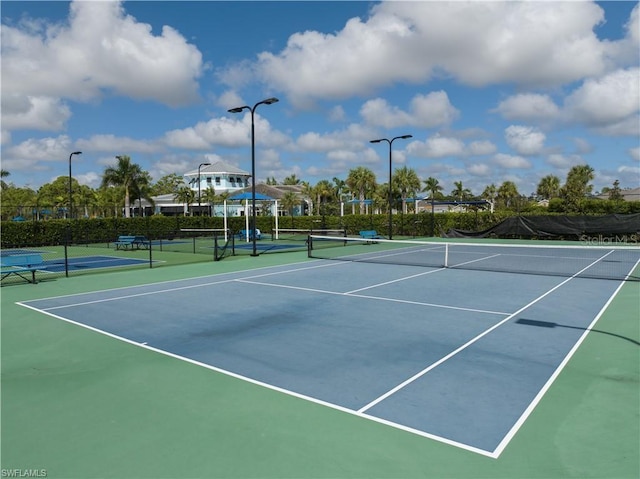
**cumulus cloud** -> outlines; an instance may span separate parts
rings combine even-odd
[[[247,112],[238,119],[227,117],[214,118],[206,122],[198,122],[195,126],[182,129],[171,130],[165,134],[164,141],[169,147],[198,150],[206,150],[215,146],[234,147],[245,145],[250,142],[251,115]],[[268,145],[281,145],[287,142],[286,136],[272,129],[268,121],[255,113],[254,122],[257,142]]]
[[[407,152],[412,155],[429,158],[438,158],[456,156],[463,156],[465,153],[465,146],[463,142],[457,138],[447,137],[437,135],[428,139],[424,142],[414,141],[409,144],[407,148]]]
[[[161,146],[155,142],[151,141],[137,140],[125,137],[117,137],[114,135],[94,135],[87,139],[81,139],[76,142],[76,146],[80,149],[101,152],[115,152],[113,151],[123,152],[152,153],[160,150]],[[121,155],[126,153],[117,153]]]
[[[566,98],[565,103],[566,114],[574,121],[613,135],[638,135],[638,115],[640,111],[640,68],[631,68],[616,71],[599,78],[589,79]]]
[[[640,147],[636,147],[634,148],[630,148],[628,151],[629,154],[632,159],[632,160],[640,162]]]
[[[531,163],[523,157],[505,154],[496,154],[493,159],[494,163],[502,167],[510,169],[528,169],[532,167]]]
[[[150,25],[138,22],[134,17],[126,14],[120,2],[95,2],[77,1],[71,3],[68,23],[51,24],[41,21],[24,21],[16,25],[2,25],[2,97],[11,99],[14,108],[11,127],[48,129],[57,128],[69,117],[62,99],[89,101],[100,97],[106,91],[141,100],[150,100],[173,106],[184,105],[194,101],[199,97],[197,80],[203,69],[202,56],[196,47],[190,44],[174,29],[164,25],[161,35],[153,35]],[[38,112],[49,110],[48,122],[38,118]],[[30,124],[23,125],[29,114],[34,121]],[[22,108],[15,108],[21,102]]]
[[[531,121],[550,120],[555,118],[559,115],[560,111],[558,107],[548,95],[528,93],[512,96],[502,101],[494,111],[500,113],[506,120]]]
[[[491,142],[487,140],[483,140],[479,141],[474,141],[470,143],[467,147],[467,151],[469,155],[474,156],[478,156],[489,155],[495,153],[497,149],[496,145]]]
[[[464,84],[478,86],[510,82],[525,86],[556,86],[604,73],[612,61],[611,44],[599,41],[593,29],[604,20],[603,10],[593,2],[383,2],[374,6],[367,19],[351,18],[341,30],[330,35],[311,30],[291,35],[284,50],[277,53],[263,52],[258,56],[256,71],[265,82],[287,93],[292,103],[303,107],[318,99],[340,99],[355,95],[369,95],[377,89],[398,82],[423,82],[442,72]]]
[[[71,111],[68,105],[60,99],[41,96],[38,97],[13,93],[2,96],[2,126],[8,130],[31,129],[43,131],[59,131],[65,128],[66,123],[71,116]]]
[[[71,140],[67,135],[62,135],[57,137],[50,137],[38,139],[28,139],[16,145],[5,148],[3,148],[2,163],[3,170],[15,171],[44,170],[50,169],[48,163],[61,162],[68,162],[69,151],[73,151],[73,145]]]
[[[485,177],[490,175],[492,170],[490,166],[484,163],[475,163],[468,166],[467,170],[471,175],[476,176]]]
[[[442,90],[424,95],[416,95],[411,101],[409,111],[404,111],[397,107],[389,105],[386,100],[379,98],[367,101],[360,110],[360,114],[368,124],[389,129],[405,126],[412,126],[422,128],[431,128],[449,124],[458,117],[459,111],[450,103],[447,93]]]
[[[512,125],[505,130],[505,138],[508,145],[521,155],[526,155],[526,156],[539,154],[542,150],[544,146],[544,142],[546,138],[545,134],[531,127]]]

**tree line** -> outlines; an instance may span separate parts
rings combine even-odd
[[[375,173],[369,168],[362,166],[351,169],[345,179],[335,177],[331,180],[321,180],[313,186],[293,174],[283,179],[282,185],[301,185],[301,194],[309,200],[310,209],[304,213],[312,215],[362,214],[388,212],[390,198],[393,210],[408,213],[415,210],[415,198],[419,196],[427,200],[464,202],[484,199],[496,209],[510,209],[525,210],[541,199],[549,200],[549,211],[568,213],[585,212],[585,202],[592,201],[594,170],[588,164],[571,167],[564,182],[556,175],[547,175],[540,180],[535,195],[526,196],[520,193],[513,181],[487,185],[480,195],[475,195],[460,181],[454,182],[454,188],[447,194],[437,178],[431,177],[421,180],[415,170],[406,166],[396,168],[392,177],[391,196],[388,183],[378,183]],[[3,220],[17,216],[42,218],[79,217],[129,217],[132,203],[144,199],[153,205],[153,196],[172,195],[176,202],[188,205],[201,201],[205,205],[220,203],[229,196],[225,193],[217,194],[212,186],[200,191],[200,198],[177,172],[164,176],[154,183],[149,173],[133,162],[129,156],[116,156],[118,163],[104,169],[100,187],[94,188],[79,184],[75,178],[71,178],[71,203],[69,196],[69,178],[63,175],[36,190],[26,187],[18,187],[5,181],[11,174],[2,169],[1,199]],[[301,198],[293,192],[287,192],[281,200],[283,209],[293,215],[295,207],[301,204]],[[622,191],[617,179],[611,187],[602,190],[612,202],[619,203],[622,198]],[[279,185],[275,178],[268,178],[266,184]],[[344,209],[344,204],[350,204],[351,208]]]

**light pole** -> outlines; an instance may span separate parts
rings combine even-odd
[[[256,184],[255,163],[255,135],[254,114],[257,107],[262,104],[266,104],[267,105],[275,103],[279,101],[276,97],[272,97],[259,102],[252,107],[246,105],[228,110],[231,113],[239,113],[246,109],[251,112],[251,153],[252,175],[252,227],[253,231],[249,232],[252,236],[252,256],[258,256],[257,252],[256,239],[256,193],[255,188]]]
[[[201,207],[201,174],[200,170],[202,166],[209,166],[212,164],[208,163],[200,163],[198,167],[198,211],[201,216],[202,216]]]
[[[389,186],[388,201],[389,205],[388,222],[388,233],[389,239],[392,239],[392,144],[395,140],[400,139],[407,139],[412,138],[412,135],[404,135],[395,137],[390,140],[385,138],[373,140],[370,141],[370,143],[374,143],[387,142],[389,145]]]
[[[69,219],[73,219],[72,210],[72,168],[71,164],[72,156],[82,154],[81,150],[80,151],[72,152],[69,157]]]

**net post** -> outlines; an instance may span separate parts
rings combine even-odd
[[[307,239],[307,246],[308,254],[308,258],[312,258],[312,248],[313,250],[312,243],[312,237],[310,234]]]
[[[218,261],[219,260],[218,253],[218,237],[216,233],[214,233],[214,261]]]
[[[444,265],[442,265],[446,268],[449,266],[448,255],[449,257],[449,242],[445,243],[445,252]]]

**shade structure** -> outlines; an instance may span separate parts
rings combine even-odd
[[[252,195],[251,192],[244,192],[237,194],[228,198],[228,200],[234,201],[252,199]],[[270,197],[260,193],[256,193],[255,195],[255,199],[259,201],[267,201],[272,200],[274,199]]]

